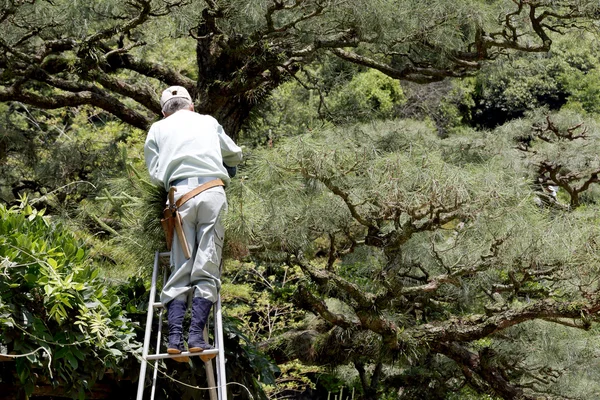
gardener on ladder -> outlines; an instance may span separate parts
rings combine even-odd
[[[221,219],[227,208],[225,192],[222,185],[229,183],[229,173],[235,175],[235,167],[242,161],[242,151],[223,130],[217,120],[210,116],[195,113],[191,97],[185,87],[173,86],[163,91],[160,102],[164,119],[153,124],[148,133],[144,149],[145,159],[151,179],[155,183],[163,185],[168,192],[172,186],[176,189],[174,199],[178,200],[187,193],[208,182],[217,184],[189,199],[176,210],[180,215],[184,239],[174,234],[171,249],[171,273],[161,292],[161,303],[166,304],[169,328],[168,353],[178,354],[185,350],[182,324],[186,311],[189,295],[193,296],[191,312],[192,316],[188,339],[188,348],[191,353],[214,348],[204,341],[203,333],[212,305],[217,299],[220,283],[220,267],[224,230]],[[187,357],[179,357],[178,361],[187,361]],[[184,249],[186,240],[190,248]]]

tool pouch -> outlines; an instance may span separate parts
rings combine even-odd
[[[174,232],[175,226],[175,219],[178,215],[176,211],[172,210],[170,207],[166,207],[163,211],[163,217],[160,221],[164,232],[167,246],[167,250],[170,251],[172,246]]]
[[[177,207],[175,203],[174,196],[177,190],[175,187],[171,186],[168,193],[168,201],[167,205],[163,211],[163,217],[160,221],[164,232],[168,251],[171,251],[175,228],[176,223],[175,218],[180,217],[177,212]]]

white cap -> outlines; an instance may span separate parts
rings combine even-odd
[[[170,100],[174,98],[183,98],[187,99],[191,103],[193,103],[191,96],[185,88],[181,86],[172,86],[163,91],[160,101],[161,107],[162,109],[165,104]]]

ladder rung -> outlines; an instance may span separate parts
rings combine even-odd
[[[154,302],[153,304],[152,302],[152,307],[155,308],[163,308],[164,306],[165,305],[161,302]]]
[[[218,355],[218,349],[211,349],[209,350],[205,350],[201,352],[182,352],[178,354],[171,354],[167,353],[153,354],[146,356],[146,360],[153,360],[169,358],[175,358],[187,356],[191,356],[212,355]]]

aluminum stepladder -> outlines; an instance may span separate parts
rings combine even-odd
[[[222,328],[222,317],[220,293],[217,297],[217,300],[213,306],[215,349],[196,353],[184,352],[177,354],[160,353],[162,334],[163,304],[156,300],[158,271],[161,259],[170,259],[170,252],[156,252],[153,269],[147,316],[145,334],[138,386],[137,400],[143,400],[146,372],[148,360],[156,362],[161,359],[188,356],[199,356],[216,355],[217,374],[217,381],[215,386],[215,377],[212,360],[204,361],[208,383],[210,396],[210,400],[227,400],[223,333]],[[156,310],[159,310],[156,346],[156,354],[148,354],[151,340],[153,316]],[[153,378],[150,399],[154,400],[157,380],[158,366],[154,365]],[[167,276],[167,268],[163,268],[163,283]],[[205,341],[207,339],[208,320],[204,332]]]

